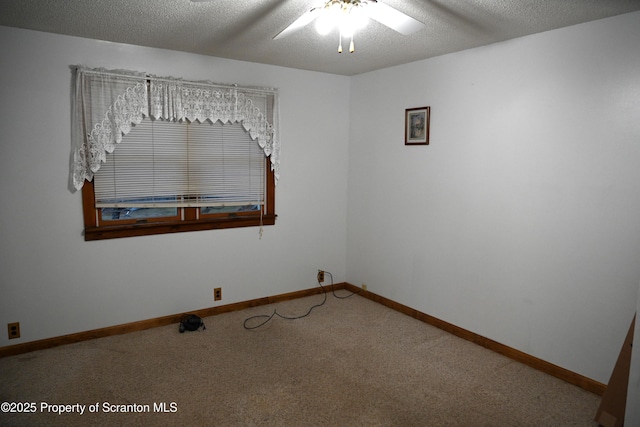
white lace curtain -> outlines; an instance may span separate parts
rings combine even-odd
[[[74,92],[72,98],[72,151],[70,177],[73,188],[80,189],[86,180],[92,181],[94,174],[107,159],[106,154],[111,153],[135,124],[139,124],[144,117],[175,121],[205,121],[229,123],[240,122],[269,158],[277,182],[279,175],[279,161],[280,145],[277,137],[278,109],[277,90],[240,87],[200,82],[190,82],[173,78],[161,78],[130,71],[111,71],[76,67]]]

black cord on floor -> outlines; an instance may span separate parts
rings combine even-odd
[[[308,311],[303,315],[291,317],[282,315],[276,311],[275,309],[271,315],[258,315],[247,318],[244,322],[244,328],[248,330],[256,329],[262,327],[270,321],[276,316],[286,320],[294,320],[306,317],[316,308],[325,304],[327,300],[327,293],[325,287],[318,280],[318,284],[323,290],[323,301],[310,307]],[[350,297],[357,293],[361,292],[361,290],[357,292],[352,292],[347,295],[340,296],[336,294],[332,274],[326,271],[324,273],[330,276],[332,293],[335,298],[341,299],[345,299]],[[256,319],[264,319],[262,322],[254,326],[247,326],[247,323]]]
[[[363,291],[360,289],[356,292],[349,292],[348,294],[344,295],[341,296],[336,294],[332,275],[330,272],[325,272],[325,274],[329,275],[331,279],[331,283],[332,293],[335,298],[341,299],[345,299],[350,297]]]

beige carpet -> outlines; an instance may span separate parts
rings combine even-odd
[[[329,293],[325,304],[314,309],[309,316],[294,321],[275,317],[265,325],[252,331],[244,329],[244,320],[254,315],[277,313],[287,316],[299,316],[324,299],[321,295],[205,318],[206,331],[180,334],[177,325],[79,343],[0,359],[0,402],[35,403],[35,413],[0,413],[0,424],[14,426],[134,426],[141,425],[166,426],[489,426],[598,426],[593,420],[600,401],[600,397],[356,295],[347,299],[337,299]],[[63,408],[46,405],[78,405],[63,409],[76,410],[84,408],[84,414],[47,412]],[[150,412],[111,412],[118,409],[141,410]],[[248,326],[258,324],[262,319],[253,319]],[[339,296],[349,293],[340,289]]]

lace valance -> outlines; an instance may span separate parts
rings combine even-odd
[[[94,174],[106,160],[106,154],[112,152],[134,124],[139,124],[145,116],[155,119],[178,121],[205,121],[229,123],[240,122],[269,158],[277,182],[279,175],[279,160],[280,146],[277,136],[278,113],[277,90],[222,85],[205,82],[190,82],[179,79],[150,76],[142,73],[126,71],[110,71],[77,67],[73,97],[72,152],[70,178],[75,189],[80,189],[86,180],[92,180]]]

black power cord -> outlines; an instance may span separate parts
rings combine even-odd
[[[303,318],[309,316],[314,309],[325,304],[327,300],[327,293],[325,288],[318,279],[318,285],[323,289],[323,301],[310,307],[306,313],[302,315],[293,317],[282,315],[276,311],[275,309],[271,315],[266,315],[268,314],[252,316],[244,320],[244,328],[248,330],[253,330],[262,327],[270,321],[276,316],[286,320],[294,320]],[[351,292],[347,295],[343,295],[341,296],[336,294],[332,274],[326,271],[324,273],[330,276],[332,293],[335,298],[342,299],[348,298],[362,291],[360,290],[357,292]],[[255,326],[247,326],[248,323],[256,319],[265,319]]]
[[[325,272],[325,274],[329,275],[331,280],[331,283],[332,293],[335,298],[342,299],[346,299],[356,294],[358,294],[363,291],[360,289],[356,292],[349,292],[348,294],[344,295],[341,296],[336,294],[332,275],[330,272]]]

